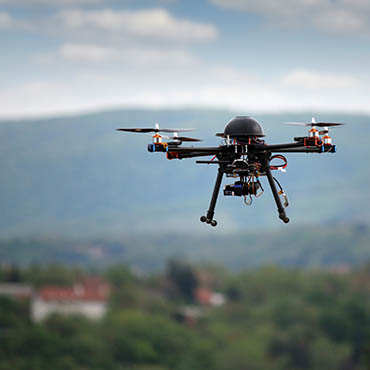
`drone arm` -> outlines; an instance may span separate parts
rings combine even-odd
[[[278,151],[282,149],[302,148],[305,147],[303,140],[298,142],[281,144],[265,145],[267,144],[255,144],[254,146],[256,149],[274,151]]]
[[[203,152],[210,153],[209,155],[215,155],[219,153],[223,150],[221,147],[173,147],[169,146],[167,150],[171,152],[182,153]]]
[[[273,153],[319,153],[323,152],[323,151],[322,147],[306,147],[298,148],[300,147],[296,148],[290,148],[274,149],[270,151]]]
[[[324,153],[322,152],[329,153],[327,152],[335,153],[336,149],[335,150],[335,145],[330,146],[311,147],[293,148],[279,149],[281,150],[271,150],[272,153]]]
[[[179,152],[177,153],[176,154],[178,159],[189,158],[197,157],[208,156],[214,155],[214,153],[212,152],[187,152],[183,153]],[[172,150],[169,150],[169,152],[172,152]]]
[[[335,145],[326,145],[310,146],[306,146],[303,141],[299,141],[294,143],[279,144],[269,145],[260,145],[260,144],[253,146],[258,150],[265,150],[269,151],[273,153],[315,153],[330,152],[335,153]]]
[[[178,159],[189,158],[207,156],[213,156],[218,154],[223,150],[219,147],[170,147],[169,145],[167,156],[169,159],[178,158]]]

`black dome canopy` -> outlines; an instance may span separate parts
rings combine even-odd
[[[249,116],[236,116],[228,122],[225,127],[223,135],[231,137],[231,138],[236,137],[245,137],[251,136],[264,137],[265,135],[262,127],[258,121],[253,118]]]

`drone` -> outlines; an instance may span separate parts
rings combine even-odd
[[[152,134],[152,141],[147,148],[149,152],[164,152],[169,160],[212,156],[211,160],[197,160],[196,164],[218,165],[218,171],[208,211],[205,216],[200,216],[200,221],[215,227],[218,222],[214,219],[215,209],[223,177],[233,178],[234,182],[225,186],[223,190],[224,196],[241,197],[246,205],[251,205],[254,197],[259,198],[265,191],[259,178],[266,176],[277,207],[279,218],[285,223],[290,222],[285,210],[289,205],[288,198],[279,181],[273,176],[272,171],[279,170],[284,172],[288,162],[286,158],[282,153],[336,153],[336,147],[333,143],[328,131],[337,126],[343,125],[343,123],[326,122],[316,122],[314,117],[310,123],[300,122],[286,122],[286,124],[309,127],[308,136],[294,137],[294,142],[269,145],[262,139],[265,135],[262,125],[251,116],[236,116],[227,123],[222,133],[217,133],[216,136],[221,138],[222,142],[219,146],[211,147],[182,146],[183,142],[198,142],[202,140],[186,136],[179,136],[179,133],[193,131],[193,129],[176,129],[160,128],[157,122],[154,128],[119,128],[118,131]],[[167,132],[170,136],[160,135]]]

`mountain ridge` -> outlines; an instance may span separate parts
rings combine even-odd
[[[277,217],[276,207],[265,183],[266,194],[249,208],[242,206],[241,200],[225,198],[220,194],[215,217],[220,224],[212,232],[199,222],[199,217],[207,210],[216,175],[215,167],[209,166],[196,166],[194,160],[168,161],[158,153],[150,154],[145,150],[150,137],[116,132],[115,128],[135,125],[144,126],[159,122],[162,127],[196,127],[199,131],[194,135],[204,139],[203,145],[216,145],[220,142],[213,134],[222,130],[227,121],[239,112],[216,110],[150,110],[130,109],[38,120],[0,121],[0,167],[3,171],[0,186],[0,236],[23,235],[42,233],[59,233],[69,235],[94,235],[127,232],[155,231],[163,229],[177,231],[186,230],[204,234],[237,232],[250,228],[284,229]],[[357,222],[370,223],[370,195],[366,186],[370,177],[363,164],[370,156],[367,140],[370,135],[369,117],[364,115],[324,114],[316,116],[322,120],[344,121],[350,124],[333,132],[333,140],[339,147],[335,155],[288,155],[288,174],[277,174],[292,204],[287,210],[293,226],[311,223],[330,224],[344,222]],[[305,134],[305,129],[286,127],[280,123],[285,121],[310,119],[310,113],[290,114],[251,114],[261,122],[267,135],[266,140],[270,143],[291,141],[293,137]],[[349,134],[361,133],[353,139]]]

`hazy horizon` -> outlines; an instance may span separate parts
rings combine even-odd
[[[113,112],[128,111],[159,112],[184,111],[211,111],[230,112],[230,117],[240,114],[241,115],[261,116],[270,115],[291,115],[295,114],[300,115],[305,115],[309,118],[313,117],[317,118],[321,115],[327,116],[332,114],[337,116],[341,114],[345,116],[370,116],[370,112],[353,111],[349,110],[348,111],[339,109],[335,110],[329,109],[314,110],[309,108],[305,109],[258,110],[246,109],[235,109],[227,107],[217,106],[219,107],[186,105],[170,106],[157,107],[134,105],[129,106],[121,105],[104,105],[90,108],[51,113],[39,113],[20,115],[0,116],[0,122],[48,120],[79,117]],[[154,123],[154,121],[146,121],[142,124],[149,124]]]

